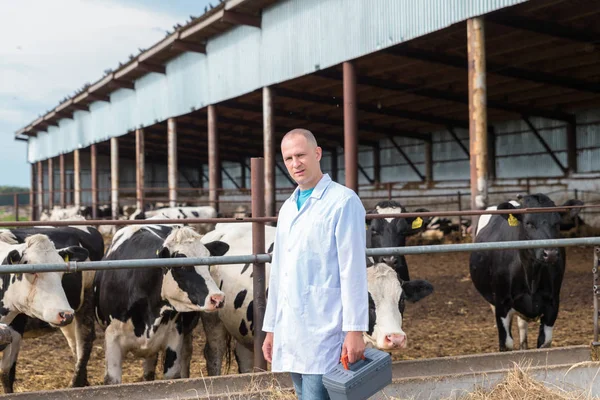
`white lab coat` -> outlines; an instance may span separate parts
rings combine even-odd
[[[280,210],[271,266],[268,297],[263,326],[263,330],[274,334],[272,372],[292,372],[304,374],[324,374],[336,366],[339,362],[343,342],[347,331],[368,331],[368,296],[366,262],[365,210],[358,196],[351,190],[332,181],[328,174],[324,175],[299,211],[296,204],[299,188],[286,201]]]

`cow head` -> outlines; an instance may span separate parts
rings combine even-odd
[[[217,286],[210,274],[207,265],[198,266],[165,268],[161,292],[162,298],[170,303],[178,312],[205,311],[215,311],[224,306],[224,294]],[[229,250],[229,246],[224,242],[216,241],[204,244],[201,241],[201,236],[189,227],[175,227],[165,240],[162,248],[158,252],[159,257],[164,258],[220,256],[224,254]]]
[[[367,222],[367,248],[397,247],[401,247],[405,246],[407,236],[410,236],[420,232],[424,229],[429,221],[418,217],[411,217],[407,218],[399,216],[395,218],[385,218],[373,219]],[[374,258],[375,263],[384,262],[396,269],[400,275],[400,279],[409,280],[407,269],[404,257],[392,256],[378,256]],[[377,204],[374,210],[367,213],[388,214],[398,214],[400,215],[408,211],[398,203],[394,201],[385,201]],[[426,209],[419,209],[414,212],[420,212],[427,211]]]
[[[69,304],[62,286],[62,272],[45,272],[43,273],[20,273],[6,274],[2,277],[3,283],[2,290],[3,316],[20,313],[43,320],[53,326],[65,326],[73,321],[73,310]],[[74,261],[82,261],[88,258],[88,251],[82,247],[74,246],[57,251],[53,244],[46,235],[37,234],[26,238],[24,244],[16,245],[6,256],[2,262],[3,265],[24,264],[35,264],[62,263],[68,259]]]
[[[564,215],[568,214],[571,218],[575,218],[581,209],[574,208],[564,213],[553,212],[543,213],[509,214],[503,214],[502,216],[508,223],[511,228],[518,229],[518,236],[519,240],[536,240],[555,239],[560,237],[560,222]],[[506,210],[522,208],[533,208],[556,207],[555,203],[543,194],[533,194],[535,195],[518,196],[520,206],[516,207],[508,201],[497,206],[499,210]],[[544,263],[554,263],[558,258],[560,253],[558,248],[540,248],[538,249],[528,249],[523,252],[528,253],[533,256],[536,261]],[[585,204],[580,200],[569,200],[562,205],[565,206],[577,206]]]
[[[364,335],[365,342],[383,350],[387,350],[395,348],[405,348],[407,344],[407,337],[402,328],[404,308],[406,300],[413,303],[425,298],[433,292],[433,286],[426,280],[401,281],[393,268],[384,263],[379,263],[367,268],[367,273],[369,297],[369,330]]]

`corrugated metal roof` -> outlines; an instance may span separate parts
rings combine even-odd
[[[28,161],[35,162],[125,134],[136,127],[147,126],[207,105],[220,102],[272,84],[288,80],[359,57],[431,32],[472,17],[527,1],[523,0],[480,0],[469,2],[456,0],[284,0],[263,10],[261,28],[239,26],[209,39],[206,48],[207,54],[185,54],[166,62],[166,74],[148,73],[135,81],[135,90],[121,89],[110,94],[111,103],[92,102],[88,117],[77,113],[72,122],[61,122],[58,130],[49,129],[48,133],[29,140]],[[71,123],[76,125],[77,136],[73,138]],[[76,141],[58,139],[65,134]]]

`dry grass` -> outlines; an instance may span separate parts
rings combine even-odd
[[[533,400],[581,400],[596,399],[599,397],[592,397],[590,393],[580,389],[572,391],[568,391],[551,384],[545,384],[533,378],[528,371],[530,366],[515,364],[512,370],[509,371],[505,379],[495,386],[489,389],[479,388],[472,392],[460,397],[460,400],[502,400],[506,399]]]

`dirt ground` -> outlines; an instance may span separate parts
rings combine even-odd
[[[498,344],[494,319],[490,307],[476,291],[469,279],[468,270],[468,253],[447,253],[430,255],[408,256],[408,262],[412,279],[427,279],[434,285],[435,291],[431,296],[415,304],[406,304],[403,327],[408,336],[408,349],[393,352],[394,360],[424,358],[479,353],[497,352]],[[593,248],[567,248],[567,269],[561,295],[561,308],[554,333],[553,347],[588,344],[592,339],[593,322],[592,289],[592,276]],[[61,333],[57,331],[35,338],[28,338],[24,340],[17,370],[17,380],[15,388],[17,392],[55,389],[68,387],[73,369],[73,358]],[[89,378],[92,385],[100,385],[103,379],[104,367],[103,336],[99,329],[89,367]],[[192,377],[199,377],[207,374],[202,355],[203,339],[197,328],[195,336]],[[142,374],[142,362],[129,356],[124,364],[123,383],[140,381]],[[530,323],[529,346],[537,342],[538,324]],[[236,373],[238,367],[233,360],[229,373]],[[513,337],[519,336],[515,321],[513,328]],[[160,378],[160,368],[156,369]]]

